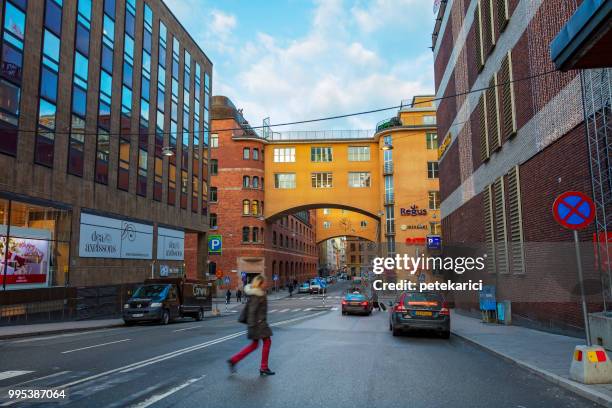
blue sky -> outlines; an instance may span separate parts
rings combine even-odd
[[[341,114],[397,105],[401,99],[408,99],[415,95],[433,93],[433,66],[430,46],[434,17],[432,0],[371,0],[367,1],[329,0],[288,0],[284,1],[242,0],[164,0],[213,62],[213,95],[227,95],[243,112],[252,125],[260,125],[263,118],[269,116],[272,124]],[[321,129],[373,129],[377,121],[395,115],[394,111],[291,127],[274,128],[275,131]]]

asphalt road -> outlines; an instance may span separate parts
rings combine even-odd
[[[269,302],[269,321],[274,332],[269,366],[278,373],[271,377],[259,377],[260,348],[238,365],[238,373],[230,376],[225,360],[248,343],[244,333],[245,326],[237,323],[237,312],[223,317],[196,322],[187,319],[167,326],[145,325],[22,339],[0,342],[0,406],[24,407],[33,405],[34,400],[18,401],[7,397],[11,389],[65,389],[68,397],[63,401],[39,402],[35,406],[104,407],[319,407],[488,407],[590,407],[595,405],[477,348],[454,336],[447,340],[425,335],[398,337],[390,336],[386,312],[376,312],[371,316],[342,316],[339,310],[340,294],[345,284],[334,285],[325,304],[332,309],[318,310],[323,301],[315,296],[301,296]]]

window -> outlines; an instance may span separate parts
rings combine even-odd
[[[154,180],[153,199],[157,201],[162,201],[162,194],[163,172],[163,161],[160,157],[155,157],[154,164],[155,177]]]
[[[323,210],[323,214],[325,215],[329,215],[330,213],[330,209],[328,208],[324,208]]]
[[[68,172],[74,175],[82,177],[83,173],[84,159],[84,138],[85,124],[84,120],[73,114],[70,133],[68,163]]]
[[[256,189],[260,188],[259,187],[259,178],[256,176],[254,176],[252,182],[252,187]]]
[[[252,232],[252,242],[259,242],[259,229],[257,227],[253,227]]]
[[[330,147],[311,147],[311,161],[314,162],[331,162],[332,160],[332,148]]]
[[[209,196],[210,201],[213,202],[217,202],[218,197],[217,194],[217,187],[210,187]]]
[[[323,224],[323,228],[325,229],[329,229],[331,226],[331,222],[329,221],[324,221]]]
[[[358,188],[370,187],[370,182],[371,178],[370,176],[370,172],[349,172],[348,176],[349,183],[349,187]]]
[[[127,191],[129,187],[129,175],[130,153],[130,142],[120,137],[119,142],[119,157],[118,178],[117,182],[118,184],[118,188]]]
[[[53,166],[54,148],[54,135],[55,125],[56,105],[42,99],[39,100],[39,110],[38,133],[36,138],[35,155],[35,161],[36,163],[51,167]]]
[[[44,23],[45,27],[51,30],[60,37],[61,30],[62,10],[60,6],[54,1],[46,1],[45,14],[45,21]]]
[[[211,213],[209,217],[209,226],[212,230],[213,229],[218,227],[217,222],[217,214],[215,213]]]
[[[242,242],[249,242],[250,230],[250,228],[248,227],[243,227],[242,232]]]
[[[318,172],[316,173],[312,173],[311,178],[311,183],[313,188],[329,188],[333,187],[332,182],[332,172]]]
[[[426,115],[428,116],[423,116],[423,124],[426,125],[435,125],[436,123],[436,116],[434,115]]]
[[[81,24],[77,22],[76,35],[76,49],[84,55],[88,56],[89,46],[89,30]]]
[[[273,161],[276,162],[295,162],[295,148],[293,147],[290,147],[286,148],[274,148],[273,153]]]
[[[250,157],[250,148],[244,148],[243,151],[243,158],[244,160],[248,160]]]
[[[428,162],[427,164],[428,176],[429,179],[438,178],[438,162],[436,161],[432,162]]]
[[[370,146],[348,146],[348,161],[370,161]]]
[[[250,215],[250,201],[245,199],[244,201],[243,199],[243,212],[242,210],[243,215]]]
[[[253,160],[259,160],[259,150],[256,148],[254,148],[253,151]]]
[[[210,137],[210,147],[213,148],[218,148],[219,146],[219,139],[218,134],[211,134]]]
[[[273,236],[272,234],[273,242],[273,246],[276,246],[277,244],[277,235],[276,231],[273,231]]]
[[[176,193],[176,166],[172,164],[169,165],[168,188],[168,204],[171,205],[175,205]]]
[[[250,188],[250,177],[248,176],[243,176],[243,188]]]
[[[296,188],[296,177],[295,173],[277,173],[274,175],[275,179],[275,188],[286,189],[292,189]]]
[[[113,69],[113,50],[106,45],[103,45],[102,48],[102,63],[101,61],[102,68],[110,73],[112,73]]]
[[[217,175],[218,173],[218,160],[216,159],[211,159],[210,164],[210,171],[211,175]]]
[[[148,155],[148,151],[144,149],[139,149],[138,154],[138,165],[137,188],[137,194],[141,196],[146,196],[147,182]]]
[[[363,220],[359,222],[361,223],[360,224],[361,228],[366,228],[367,226],[367,221]]]
[[[426,143],[427,149],[433,150],[438,148],[438,142],[437,133],[428,133],[430,132],[426,133]]]
[[[429,191],[428,195],[429,199],[429,209],[432,210],[436,210],[440,208],[440,196],[439,191]]]
[[[430,233],[433,235],[440,235],[441,233],[440,223],[438,222],[430,222]]]
[[[251,203],[251,215],[255,216],[259,215],[259,204],[258,200],[253,200]]]

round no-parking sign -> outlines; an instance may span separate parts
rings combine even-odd
[[[592,199],[583,193],[578,191],[568,191],[558,196],[553,203],[553,215],[556,221],[565,228],[576,230],[582,229],[588,226],[593,220],[595,216],[595,207]]]

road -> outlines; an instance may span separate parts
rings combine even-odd
[[[272,377],[260,377],[258,371],[260,349],[240,363],[236,374],[229,375],[226,360],[246,344],[245,327],[236,321],[237,313],[197,322],[188,319],[165,326],[149,325],[0,341],[0,406],[25,407],[33,402],[7,399],[9,389],[65,389],[68,395],[64,401],[42,402],[35,406],[106,407],[292,407],[428,407],[591,407],[596,405],[473,346],[454,336],[447,340],[425,335],[391,337],[385,312],[376,312],[371,316],[340,316],[340,295],[346,284],[337,284],[330,291],[326,310],[316,309],[323,303],[318,297],[305,295],[269,302],[269,319],[274,332],[269,366],[278,373]]]

